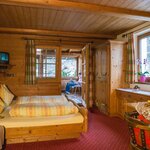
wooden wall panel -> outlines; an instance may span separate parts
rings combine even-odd
[[[110,107],[110,113],[113,114],[117,112],[117,107],[113,107],[116,106],[117,106],[116,90],[116,88],[125,87],[125,73],[124,71],[126,66],[125,65],[126,61],[124,55],[125,54],[124,51],[125,51],[123,42],[116,42],[110,41],[110,48],[111,52],[110,57],[110,61],[111,65],[110,70],[110,102],[111,100]]]
[[[10,64],[15,65],[6,73],[9,75],[14,75],[14,78],[13,76],[9,77],[1,73],[0,74],[0,83],[3,83],[7,85],[10,89],[16,96],[31,95],[52,95],[61,94],[61,85],[60,76],[58,80],[53,82],[49,80],[38,81],[36,85],[26,85],[24,84],[25,74],[25,57],[26,41],[20,38],[18,38],[14,36],[4,35],[0,35],[0,51],[4,51],[9,52],[10,56]]]

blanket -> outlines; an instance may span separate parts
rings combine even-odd
[[[56,102],[54,103],[32,103],[16,104],[14,105],[9,112],[10,116],[15,117],[28,117],[45,116],[60,116],[65,115],[74,114],[78,113],[78,109],[72,102],[68,102],[64,103],[60,102],[56,103]]]

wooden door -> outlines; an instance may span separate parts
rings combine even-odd
[[[90,44],[87,44],[82,50],[82,98],[86,103],[87,107],[89,107],[89,56],[90,48]]]
[[[102,44],[104,45],[97,46],[95,52],[95,102],[100,111],[106,114],[108,114],[109,110],[109,76],[109,45],[107,44]]]

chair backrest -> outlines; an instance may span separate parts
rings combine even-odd
[[[131,112],[129,113],[125,113],[125,119],[128,123],[129,130],[130,136],[130,140],[131,146],[138,150],[150,150],[150,124],[145,123],[142,121],[141,121],[138,119],[137,118],[139,114],[136,112]]]

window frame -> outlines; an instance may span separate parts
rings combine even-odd
[[[138,36],[137,37],[137,55],[136,59],[140,59],[140,40],[147,37],[150,37],[150,32],[148,32],[143,34],[142,34]],[[137,82],[135,83],[146,84],[150,84],[150,80],[149,82],[140,82],[138,79],[139,76],[137,74],[136,80]],[[138,73],[140,70],[140,69],[137,65],[136,68]],[[136,61],[135,64],[136,66]],[[148,78],[150,78],[149,76]]]
[[[70,79],[71,78],[75,80],[78,78],[78,74],[79,68],[78,69],[79,65],[79,57],[75,56],[67,56],[69,55],[65,56],[67,55],[62,55],[61,60],[61,73],[62,71],[62,58],[66,57],[69,58],[75,58],[76,60],[77,66],[76,64],[76,69],[77,71],[76,72],[77,76],[75,77],[62,77],[62,76],[61,74],[61,79],[66,80]]]
[[[39,82],[44,82],[42,81],[46,82],[44,81],[48,82],[48,81],[52,82],[52,81],[56,82],[60,80],[61,74],[59,73],[62,73],[58,70],[60,70],[61,62],[59,59],[61,56],[61,51],[60,47],[56,46],[47,46],[43,45],[41,46],[37,46],[34,48],[39,49],[55,49],[56,51],[56,56],[55,54],[56,58],[56,63],[54,64],[56,64],[55,68],[56,66],[55,70],[56,68],[55,73],[55,77],[37,77],[36,75],[36,77]]]

